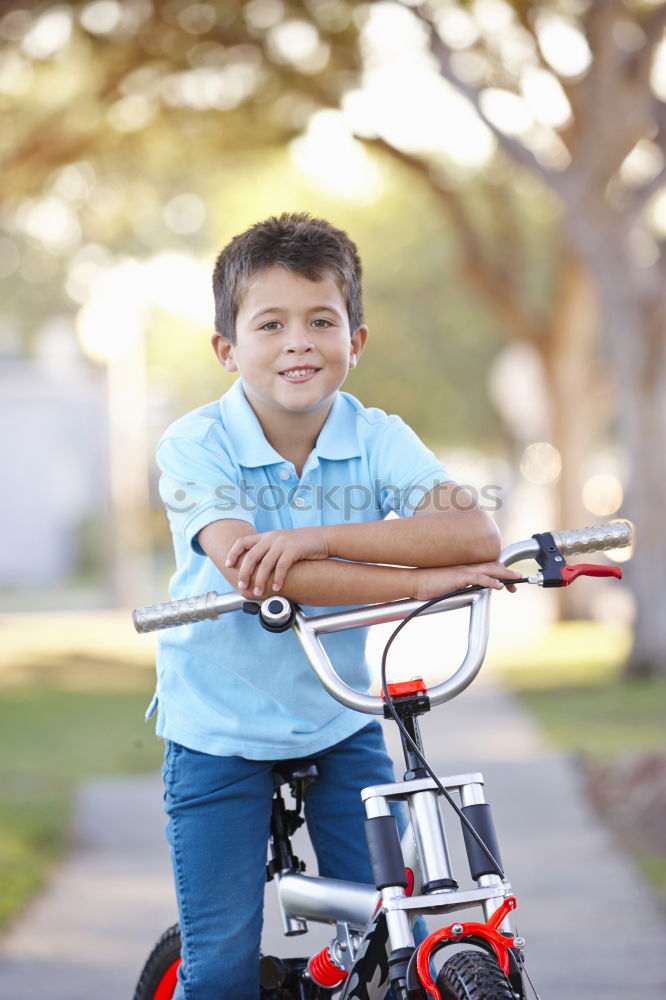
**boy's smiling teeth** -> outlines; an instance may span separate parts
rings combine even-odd
[[[280,374],[291,378],[300,378],[309,376],[320,370],[313,367],[295,367],[281,371]]]

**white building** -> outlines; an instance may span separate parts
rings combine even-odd
[[[83,540],[86,524],[94,538],[94,526],[108,520],[109,497],[106,412],[103,376],[81,362],[62,364],[47,356],[40,360],[0,359],[0,522],[3,528],[0,549],[0,588],[16,589],[56,586],[67,582],[79,571],[83,557]]]

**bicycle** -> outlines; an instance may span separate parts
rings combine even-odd
[[[526,1000],[528,987],[539,997],[525,969],[524,940],[512,932],[510,916],[517,903],[501,861],[490,805],[486,802],[483,775],[477,772],[437,777],[426,762],[417,719],[437,705],[456,697],[475,679],[483,663],[488,642],[490,589],[468,588],[424,602],[405,600],[306,617],[299,607],[282,597],[271,597],[258,604],[237,593],[208,594],[136,610],[133,615],[136,631],[145,632],[204,620],[239,611],[256,615],[260,625],[274,633],[293,629],[316,676],[334,698],[357,711],[393,719],[399,727],[406,768],[402,781],[363,789],[367,837],[375,885],[365,885],[307,875],[289,840],[303,821],[301,807],[310,783],[316,780],[316,766],[308,760],[282,761],[274,770],[274,791],[267,878],[275,883],[284,933],[289,936],[306,933],[308,920],[336,925],[330,944],[310,958],[286,959],[264,955],[261,959],[261,1000],[380,1000],[391,987],[398,1000],[424,1000],[428,995],[441,1000]],[[399,631],[415,616],[469,608],[468,646],[462,662],[452,676],[428,689],[421,679],[390,684],[385,681],[388,650]],[[581,575],[622,578],[620,567],[588,564],[568,565],[564,556],[629,546],[632,527],[624,521],[598,527],[539,534],[504,548],[499,558],[507,566],[526,559],[536,560],[539,571],[516,582],[551,587],[567,586]],[[330,632],[394,621],[400,622],[383,650],[382,697],[353,690],[336,673],[319,639]],[[172,1000],[181,950],[177,924],[167,929],[151,953],[139,977],[133,1000]],[[452,870],[440,800],[444,800],[458,816],[473,887],[461,888]],[[416,944],[411,926],[418,915],[453,915],[453,920]],[[406,802],[410,822],[401,841],[391,802]],[[456,946],[436,974],[430,963],[436,952]],[[480,908],[484,919],[464,920],[457,911]],[[296,804],[287,809],[282,792],[288,785]]]

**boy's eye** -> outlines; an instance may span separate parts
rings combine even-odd
[[[278,321],[269,321],[261,325],[260,329],[264,330],[273,331],[279,329],[280,325]]]
[[[313,325],[317,328],[327,328],[333,325],[329,320],[325,319],[316,319],[313,321]]]

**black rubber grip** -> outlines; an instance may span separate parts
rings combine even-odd
[[[396,818],[392,815],[370,818],[365,821],[365,828],[372,868],[374,885],[380,890],[388,886],[399,886],[403,888],[407,887],[407,879]]]
[[[482,803],[462,807],[463,813],[488,849],[500,869],[494,864],[464,824],[462,828],[472,880],[476,880],[485,875],[495,874],[501,876],[501,870],[502,864],[490,804]]]

